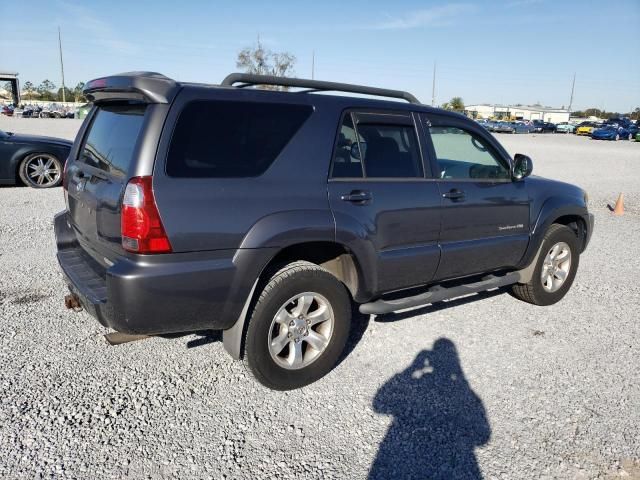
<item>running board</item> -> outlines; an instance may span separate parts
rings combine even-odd
[[[497,288],[517,283],[521,278],[521,272],[511,272],[501,276],[489,275],[484,277],[479,281],[472,283],[446,288],[439,285],[432,287],[426,292],[413,296],[404,298],[389,300],[380,299],[373,302],[367,303],[360,305],[359,310],[362,314],[370,315],[371,314],[380,315],[404,309],[426,305],[441,301]]]

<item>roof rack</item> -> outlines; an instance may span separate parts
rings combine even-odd
[[[254,85],[270,85],[290,87],[297,87],[309,89],[302,92],[329,91],[334,91],[354,93],[403,99],[413,104],[420,104],[419,100],[413,95],[405,91],[378,88],[358,85],[305,79],[241,73],[231,73],[221,83],[222,86],[233,86],[240,82],[239,88]]]

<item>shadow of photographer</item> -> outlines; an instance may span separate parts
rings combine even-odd
[[[379,448],[378,453],[370,471],[369,479],[482,479],[475,455],[474,449],[488,442],[491,432],[482,401],[473,391],[465,379],[454,343],[448,339],[442,338],[435,342],[432,350],[424,350],[419,353],[410,367],[393,377],[378,390],[372,406],[376,412],[393,416],[393,422]]]

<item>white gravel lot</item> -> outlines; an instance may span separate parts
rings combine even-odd
[[[203,337],[155,338],[111,348],[102,337],[106,330],[87,314],[67,311],[61,301],[66,290],[56,263],[51,217],[63,208],[62,190],[38,191],[20,187],[0,187],[0,478],[155,479],[248,478],[438,478],[447,471],[447,478],[526,479],[640,478],[640,324],[638,320],[640,308],[640,144],[632,142],[597,142],[571,135],[500,135],[500,139],[511,153],[528,153],[534,160],[534,173],[582,185],[589,192],[597,226],[571,291],[561,303],[550,307],[534,307],[504,294],[490,293],[376,319],[360,318],[351,340],[349,354],[326,378],[304,389],[286,393],[268,391],[252,380],[240,363],[232,362],[215,336],[190,349]],[[80,122],[71,120],[0,119],[0,129],[73,138]],[[627,214],[615,218],[607,209],[620,191],[625,193]],[[464,465],[464,470],[449,470],[452,463]],[[454,374],[460,380],[454,388],[449,380]]]

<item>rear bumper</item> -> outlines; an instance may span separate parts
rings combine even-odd
[[[157,334],[229,328],[235,323],[250,292],[253,284],[270,255],[269,249],[235,250],[123,257],[114,260],[113,265],[107,266],[101,264],[94,258],[75,240],[75,233],[66,220],[66,211],[55,216],[56,239],[58,246],[57,258],[70,290],[77,295],[82,306],[104,326],[122,332],[134,334]]]

